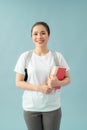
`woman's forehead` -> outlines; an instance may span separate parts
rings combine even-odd
[[[46,28],[42,25],[36,25],[33,29],[33,31],[46,31]]]

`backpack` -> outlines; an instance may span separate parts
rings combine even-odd
[[[28,76],[27,71],[27,67],[31,58],[33,51],[32,49],[31,51],[29,51],[25,59],[25,71],[24,69],[25,73],[24,81],[27,81]],[[51,52],[54,58],[54,60],[57,66],[59,65],[58,57],[57,56],[56,52],[51,50]]]

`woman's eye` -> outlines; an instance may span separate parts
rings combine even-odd
[[[37,35],[37,33],[32,34],[35,35]]]
[[[34,36],[41,35],[45,35],[47,33],[44,32],[39,33],[41,34],[37,33],[33,33]]]
[[[42,35],[45,35],[45,32],[43,32]]]

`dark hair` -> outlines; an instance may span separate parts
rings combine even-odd
[[[32,37],[32,32],[34,27],[38,25],[43,25],[46,29],[48,33],[49,36],[50,34],[50,29],[47,23],[43,22],[37,22],[32,26],[31,31],[31,35]]]

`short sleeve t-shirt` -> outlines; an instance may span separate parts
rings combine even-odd
[[[60,89],[56,89],[58,90],[54,90],[49,94],[45,94],[41,92],[28,90],[24,90],[22,104],[24,110],[27,111],[39,111],[43,112],[55,110],[59,108],[60,108],[61,105],[60,100]],[[34,85],[41,85],[45,83],[47,79],[47,77],[48,77],[53,66],[56,65],[54,59],[53,55],[52,54],[50,50],[48,53],[43,56],[41,56],[37,55],[34,51],[32,54],[32,56],[28,64],[27,68],[28,74],[28,78],[27,82],[28,82]],[[15,67],[14,71],[21,74],[25,74],[24,70],[25,68],[25,59],[28,53],[28,51],[23,53],[22,53],[19,58]],[[59,65],[65,67],[68,72],[69,68],[69,67],[66,61],[61,53],[57,52],[56,53],[59,61]]]

